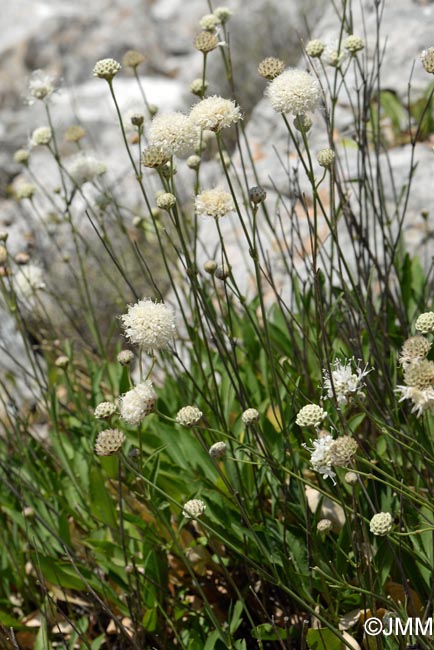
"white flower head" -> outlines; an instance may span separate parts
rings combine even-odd
[[[242,117],[240,109],[233,100],[225,99],[219,96],[212,96],[202,100],[195,105],[191,110],[190,116],[194,124],[201,129],[207,129],[218,133],[222,128],[227,128],[240,121]]]
[[[43,126],[38,128],[33,131],[30,141],[31,146],[42,146],[47,145],[51,142],[53,135],[52,128]]]
[[[189,116],[179,112],[157,115],[151,122],[148,135],[150,145],[158,147],[166,153],[169,157],[173,155],[185,156],[193,152],[199,146],[200,140],[200,135],[199,130]]]
[[[353,358],[343,362],[337,359],[333,364],[333,369],[330,376],[328,370],[323,369],[324,382],[324,386],[328,398],[332,399],[336,398],[339,406],[346,405],[352,396],[363,396],[364,378],[373,369],[368,369],[367,364],[364,368],[360,367],[360,361],[357,361]]]
[[[334,478],[336,475],[332,468],[332,461],[333,457],[332,452],[332,447],[334,443],[333,437],[329,434],[320,437],[316,440],[311,440],[312,447],[308,447],[305,443],[301,445],[311,452],[311,463],[313,470],[321,474],[325,478],[331,478],[334,484],[336,484]]]
[[[370,522],[370,531],[375,535],[380,536],[384,536],[388,534],[392,529],[393,523],[393,519],[391,513],[382,512],[374,515]]]
[[[157,397],[153,388],[151,380],[147,380],[142,383],[138,384],[132,389],[119,398],[119,407],[120,417],[129,424],[136,426],[150,413],[154,410]]]
[[[182,513],[184,517],[188,518],[195,519],[199,517],[204,513],[206,508],[206,504],[202,500],[198,499],[193,499],[186,502],[183,508],[183,512]]]
[[[90,155],[80,152],[69,161],[68,168],[68,173],[76,185],[80,187],[85,183],[94,181],[99,176],[103,175],[106,171],[106,166],[94,157]]]
[[[44,280],[44,273],[41,267],[40,267],[35,264],[31,263],[24,266],[20,267],[13,277],[13,285],[17,298],[24,302],[28,302],[36,297],[37,292],[45,289],[46,287]]]
[[[32,105],[37,100],[48,100],[55,90],[54,78],[47,73],[41,70],[34,70],[31,75],[28,84],[28,89],[27,104]]]
[[[301,408],[297,415],[296,420],[296,424],[301,427],[310,426],[319,427],[324,419],[327,415],[327,412],[318,405],[314,404],[308,404]]]
[[[95,442],[95,453],[100,456],[109,456],[116,453],[120,450],[126,439],[125,434],[121,431],[117,429],[107,429],[99,433]]]
[[[234,211],[235,208],[232,197],[230,194],[220,187],[203,191],[195,197],[195,205],[196,213],[201,216],[208,216],[217,219],[222,217]]]
[[[143,299],[128,307],[128,312],[120,317],[125,334],[133,344],[142,346],[145,351],[149,353],[155,350],[167,348],[174,337],[176,332],[174,312],[172,308],[163,303],[154,302],[150,299]]]
[[[339,49],[339,45],[334,43],[326,46],[326,47],[322,55],[322,59],[324,62],[332,67],[339,67],[345,60],[348,56],[348,52],[344,49]]]
[[[276,112],[297,115],[313,112],[319,106],[321,99],[321,91],[320,86],[316,78],[312,75],[302,70],[290,68],[279,75],[269,84],[265,92],[269,99],[272,106]]]
[[[414,386],[397,385],[396,392],[401,394],[399,402],[406,400],[411,400],[413,404],[411,412],[416,414],[417,417],[422,416],[424,412],[434,413],[434,387],[429,387],[421,389]]]

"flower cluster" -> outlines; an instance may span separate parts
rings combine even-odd
[[[432,47],[422,51],[421,56],[422,65],[426,71],[431,74],[434,74],[434,48]]]
[[[327,370],[323,370],[325,390],[328,398],[332,399],[336,398],[339,406],[346,405],[352,396],[363,396],[364,378],[371,370],[367,365],[362,369],[354,359],[350,359],[344,363],[339,360],[335,360],[331,374]]]
[[[50,127],[39,127],[33,131],[30,142],[32,146],[42,146],[47,145],[51,142],[53,135],[52,131]]]
[[[336,474],[332,469],[332,455],[331,451],[334,440],[330,434],[327,434],[320,437],[316,440],[311,440],[312,447],[308,447],[305,443],[303,445],[307,450],[311,452],[311,463],[313,470],[321,474],[325,478],[331,478],[334,484],[335,483],[334,478]]]
[[[338,467],[345,467],[352,461],[356,453],[358,446],[357,442],[352,438],[348,436],[342,436],[336,439],[326,432],[322,432],[317,440],[311,440],[312,447],[302,444],[306,449],[311,452],[311,463],[313,470],[319,473],[325,478],[331,478],[334,484],[334,478],[336,474],[333,470],[333,466]]]
[[[307,112],[313,112],[319,106],[321,99],[321,93],[320,86],[316,78],[312,75],[302,70],[290,68],[276,77],[268,86],[265,93],[268,97],[273,108],[276,112],[283,113],[290,113],[294,115],[304,114]]]
[[[143,347],[143,349],[149,353],[155,350],[166,348],[174,338],[175,332],[175,319],[173,309],[163,303],[154,302],[150,299],[143,299],[129,306],[127,313],[120,317],[125,334],[132,343]]]
[[[95,453],[100,456],[109,456],[118,452],[121,448],[126,439],[124,433],[117,429],[109,429],[102,431],[98,435],[95,444]]]
[[[385,536],[391,531],[393,523],[392,517],[390,513],[381,512],[374,515],[370,522],[370,530],[374,535],[381,536]]]
[[[199,517],[204,513],[206,508],[206,504],[202,500],[198,499],[193,499],[186,502],[183,508],[183,512],[182,513],[184,517],[188,518],[195,519]]]
[[[81,152],[71,159],[68,166],[68,173],[75,184],[80,187],[87,182],[93,182],[98,177],[102,175],[106,172],[106,166],[101,162],[92,156]]]
[[[115,403],[105,401],[100,403],[96,407],[94,412],[94,416],[99,419],[108,419],[117,412],[117,407]]]
[[[153,388],[152,382],[149,379],[139,384],[119,398],[119,411],[122,419],[129,424],[136,426],[143,420],[145,416],[151,413],[154,409],[157,397]]]
[[[240,121],[242,117],[240,109],[233,100],[223,98],[219,96],[212,96],[199,101],[191,110],[190,115],[191,119],[196,126],[202,129],[206,129],[217,132],[234,124]]]
[[[199,135],[198,130],[191,118],[179,112],[175,112],[156,116],[152,121],[148,133],[150,145],[158,147],[169,157],[173,155],[183,156],[193,152],[197,147],[199,143]]]
[[[199,423],[202,417],[203,413],[196,407],[188,405],[184,407],[179,410],[176,416],[176,422],[182,426],[190,428]]]
[[[108,58],[97,61],[93,69],[93,75],[97,77],[102,78],[110,82],[119,71],[121,68],[121,64],[115,60],[111,58]]]
[[[285,65],[282,60],[275,57],[267,57],[260,62],[258,66],[258,71],[259,75],[268,80],[273,80],[283,72]]]
[[[297,415],[296,422],[297,426],[310,426],[319,427],[324,419],[327,415],[327,412],[323,410],[320,406],[313,404],[309,404],[301,408]]]
[[[431,343],[424,336],[416,335],[406,340],[402,347],[399,360],[403,369],[405,385],[397,385],[396,391],[400,396],[399,402],[409,399],[413,403],[412,412],[419,417],[425,412],[434,412],[434,362],[426,358],[431,348]],[[434,312],[428,312],[419,316],[415,326],[418,331],[428,333],[434,331]]]
[[[220,187],[203,191],[195,197],[195,209],[197,214],[201,216],[208,216],[217,219],[223,217],[231,212],[233,212],[235,208],[231,195]]]
[[[54,83],[54,79],[48,74],[41,70],[36,70],[31,73],[28,85],[28,103],[33,104],[35,100],[48,100],[55,90]]]

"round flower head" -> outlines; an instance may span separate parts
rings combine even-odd
[[[93,75],[97,77],[102,78],[110,82],[119,71],[121,67],[120,63],[115,60],[111,58],[107,58],[98,61],[95,65],[93,69]]]
[[[204,513],[206,508],[206,504],[202,500],[198,499],[194,499],[186,502],[183,508],[183,512],[182,513],[184,517],[188,518],[195,519],[199,517]]]
[[[33,196],[36,190],[36,186],[30,183],[24,182],[18,182],[14,187],[14,193],[17,200],[20,201],[26,199],[32,199]]]
[[[117,429],[109,429],[102,431],[98,435],[95,444],[95,453],[100,456],[109,456],[118,452],[121,448],[126,439],[124,433]]]
[[[134,426],[138,425],[149,414],[153,412],[157,398],[151,381],[147,380],[137,385],[119,398],[119,410],[121,418],[126,422]]]
[[[349,359],[344,363],[339,360],[334,360],[333,367],[330,377],[329,370],[323,369],[324,381],[324,386],[327,392],[327,397],[331,399],[336,399],[339,406],[346,405],[352,396],[364,397],[363,389],[365,385],[364,378],[370,371],[366,365],[362,370],[359,363],[353,359]]]
[[[426,312],[420,315],[417,319],[415,325],[415,329],[423,333],[427,333],[434,332],[434,312]]]
[[[321,40],[315,39],[308,42],[305,48],[306,54],[312,58],[320,58],[325,49],[325,45]]]
[[[405,367],[409,364],[420,361],[426,358],[431,348],[431,343],[429,340],[422,336],[417,335],[409,338],[403,344],[399,360],[401,365]]]
[[[421,56],[422,65],[426,71],[431,74],[434,74],[434,47],[432,47],[422,51]]]
[[[208,87],[208,83],[201,78],[196,78],[190,83],[190,87],[189,88],[191,93],[200,97],[202,97],[204,94]]]
[[[209,449],[209,454],[212,458],[216,458],[218,459],[222,458],[225,454],[227,449],[227,446],[225,442],[221,441],[218,442],[213,444]]]
[[[51,142],[53,134],[50,127],[39,127],[33,131],[31,138],[31,146],[40,146],[47,145]]]
[[[160,167],[167,163],[170,157],[161,147],[154,145],[150,145],[143,151],[142,155],[141,162],[143,166],[151,168],[155,168]]]
[[[86,133],[85,129],[79,125],[71,125],[65,130],[64,137],[67,142],[78,142],[85,137]]]
[[[355,35],[349,35],[343,42],[343,47],[349,52],[354,55],[365,47],[364,42],[361,38]]]
[[[108,419],[117,412],[117,407],[114,403],[105,401],[98,404],[94,412],[94,416],[99,419]]]
[[[143,299],[134,304],[129,306],[127,313],[121,316],[122,326],[126,335],[132,343],[143,347],[144,350],[150,353],[154,350],[166,348],[173,339],[175,334],[175,321],[173,309],[163,303],[154,302],[150,299]]]
[[[201,216],[208,216],[217,219],[223,217],[236,209],[235,208],[231,195],[221,188],[220,187],[203,191],[195,197],[195,209],[197,214]]]
[[[55,366],[59,368],[63,369],[67,368],[70,362],[70,360],[66,355],[62,355],[58,357],[57,357],[55,361]]]
[[[215,9],[214,10],[214,14],[219,20],[221,24],[225,24],[233,14],[233,13],[228,7],[224,6],[220,6]]]
[[[352,438],[348,436],[341,436],[334,441],[330,448],[331,460],[332,465],[343,467],[347,466],[353,459],[358,447],[357,442]]]
[[[201,31],[196,37],[194,41],[194,47],[199,51],[205,54],[217,48],[218,44],[218,39],[216,35],[208,31]]]
[[[293,124],[295,129],[303,133],[306,133],[311,129],[312,125],[312,121],[308,116],[304,114],[301,114],[294,117]]]
[[[200,156],[196,155],[192,155],[187,158],[187,166],[191,169],[196,170],[200,167],[201,160]]]
[[[257,423],[259,421],[260,415],[258,411],[254,408],[247,408],[242,414],[242,422],[247,426]]]
[[[410,364],[404,369],[404,378],[407,385],[421,390],[434,387],[434,362],[424,359],[418,362]]]
[[[327,412],[323,410],[320,406],[314,404],[310,404],[305,406],[298,412],[296,420],[296,424],[299,426],[310,426],[319,427],[324,419],[327,415]]]
[[[214,260],[207,260],[204,264],[203,268],[205,272],[211,275],[213,275],[215,272],[218,266],[217,262]]]
[[[370,531],[375,535],[380,536],[384,536],[388,534],[392,529],[393,521],[391,514],[382,512],[373,516],[370,522]]]
[[[117,358],[118,363],[123,366],[127,366],[132,362],[134,358],[134,354],[131,350],[125,349],[126,350],[122,350],[118,353]]]
[[[28,103],[33,104],[35,99],[38,100],[48,100],[55,90],[53,78],[42,70],[36,70],[32,72],[28,85]]]
[[[167,154],[169,158],[173,155],[186,155],[194,151],[199,142],[198,131],[191,119],[187,116],[179,112],[156,116],[152,121],[149,130],[149,145],[158,147]]]
[[[430,386],[426,388],[422,389],[412,386],[397,386],[396,392],[401,393],[401,397],[398,402],[409,399],[413,404],[412,413],[416,413],[417,417],[420,417],[425,412],[429,412],[434,413],[434,387]]]
[[[171,193],[163,192],[158,194],[156,198],[156,204],[158,208],[163,209],[168,211],[176,205],[176,197]]]
[[[331,148],[326,148],[321,150],[317,154],[317,160],[320,166],[327,168],[332,168],[335,158],[335,153]]]
[[[68,173],[75,184],[80,187],[85,183],[94,181],[98,177],[102,175],[106,172],[106,166],[94,157],[90,155],[80,152],[68,162]]]
[[[231,269],[232,268],[224,263],[222,265],[218,265],[216,269],[214,274],[217,279],[224,281],[230,276]]]
[[[347,58],[348,54],[345,50],[338,50],[338,45],[328,45],[325,49],[323,53],[323,61],[327,64],[333,67],[339,67],[344,61]]]
[[[190,117],[195,125],[202,129],[207,129],[218,133],[221,129],[229,127],[242,119],[240,109],[233,100],[225,99],[219,96],[212,96],[202,100],[191,109]]]
[[[219,18],[214,14],[207,14],[202,17],[199,21],[199,26],[200,24],[201,29],[210,32],[214,32],[216,28],[220,23]]]
[[[271,80],[275,79],[279,75],[284,71],[285,65],[283,61],[275,57],[267,57],[261,61],[258,66],[258,71],[259,75],[266,79]]]
[[[136,50],[128,50],[124,55],[122,61],[123,66],[128,67],[135,69],[139,65],[145,61],[145,56]]]
[[[252,204],[257,205],[265,201],[266,197],[266,192],[262,187],[256,186],[249,189],[249,199]]]
[[[176,416],[176,423],[189,428],[199,423],[202,417],[203,413],[196,407],[188,405],[184,407],[179,410]]]
[[[333,526],[332,521],[328,519],[322,519],[318,522],[317,527],[317,531],[321,533],[327,533],[331,531]]]
[[[319,83],[313,76],[306,72],[301,70],[291,68],[282,73],[271,82],[265,92],[269,99],[275,111],[281,113],[290,113],[294,115],[304,114],[313,111],[319,106],[321,99],[321,93]]]
[[[350,485],[356,485],[358,482],[358,477],[356,473],[354,472],[347,472],[344,477],[345,482]]]
[[[333,437],[328,434],[319,437],[317,440],[311,441],[313,446],[309,448],[306,444],[302,444],[307,450],[311,452],[311,462],[313,470],[321,474],[325,478],[331,478],[334,483],[335,472],[332,469],[333,458],[331,449],[334,443]]]
[[[18,298],[25,302],[34,297],[38,291],[44,290],[46,286],[43,280],[44,276],[43,270],[38,266],[34,264],[29,264],[19,268],[19,269],[13,278],[13,284],[15,292]]]
[[[26,149],[18,149],[14,154],[13,158],[16,163],[19,164],[26,166],[29,160],[30,156],[30,152]]]

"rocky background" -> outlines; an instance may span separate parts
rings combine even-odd
[[[32,70],[41,69],[61,80],[53,102],[55,126],[61,130],[78,121],[84,125],[95,153],[107,166],[109,183],[120,182],[129,167],[107,87],[103,80],[92,78],[92,67],[99,58],[112,57],[120,60],[127,49],[134,48],[146,55],[146,63],[139,68],[149,101],[157,105],[160,111],[188,109],[195,100],[188,90],[190,82],[201,72],[201,56],[192,46],[200,17],[210,11],[207,0],[77,0],[73,3],[62,0],[16,0],[2,7],[2,34],[0,40],[0,230],[9,232],[8,247],[12,255],[27,252],[42,265],[48,275],[55,272],[56,282],[68,284],[67,274],[51,264],[52,240],[43,233],[32,212],[11,197],[9,189],[24,170],[13,161],[14,150],[27,145],[32,129],[46,123],[42,105],[25,105],[26,82]],[[238,72],[237,93],[248,123],[247,131],[262,180],[272,202],[276,197],[276,186],[284,195],[286,179],[274,150],[285,137],[280,118],[262,98],[265,82],[256,75],[257,64],[265,56],[279,56],[289,65],[303,64],[300,40],[316,37],[329,41],[336,40],[338,24],[332,3],[315,0],[228,0],[226,5],[235,12],[229,24],[230,38],[234,67]],[[408,79],[412,77],[412,97],[416,99],[426,93],[430,79],[418,61],[422,49],[433,46],[434,5],[429,1],[385,0],[381,42],[387,47],[383,63],[383,87],[392,91],[403,104],[407,101]],[[433,213],[432,173],[434,157],[429,138],[415,148],[417,166],[405,230],[409,245],[416,249],[425,246],[424,261],[430,263],[431,223],[420,215]],[[374,0],[354,1],[354,30],[372,44],[375,38]],[[388,158],[398,186],[407,183],[411,144],[397,140],[388,151]],[[122,111],[135,108],[140,101],[140,95],[134,79],[124,70],[116,79],[116,89]],[[245,273],[245,251],[241,250],[233,222],[225,219],[223,227],[237,274]],[[19,357],[22,352],[13,321],[4,316],[0,324],[0,346]],[[210,57],[210,91],[228,96],[220,58]],[[344,99],[339,107],[337,138],[351,138],[351,116]],[[326,145],[320,124],[314,124],[311,136],[314,150]],[[48,184],[52,178],[54,170],[42,157],[38,175]],[[220,173],[216,165],[209,163],[208,182],[217,182]],[[202,236],[205,257],[212,245],[204,229]],[[125,190],[134,207],[135,189],[127,184]],[[74,152],[70,145],[64,143],[61,153],[66,156]],[[387,200],[393,202],[395,189],[390,181]],[[13,367],[15,362],[4,355],[3,367]],[[85,236],[93,237],[89,224],[83,226]],[[59,242],[68,254],[68,240]]]

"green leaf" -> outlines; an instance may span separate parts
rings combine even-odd
[[[103,633],[92,642],[91,646],[91,650],[99,650],[104,642],[105,640],[105,634]]]
[[[342,650],[342,644],[340,640],[333,631],[327,628],[322,628],[318,629],[309,629],[307,635],[307,644],[310,650]]]
[[[92,466],[90,473],[90,512],[101,521],[112,528],[115,528],[117,524],[115,507],[112,499],[106,488],[102,474],[98,466]]]
[[[13,628],[17,630],[25,630],[29,628],[21,623],[12,616],[5,612],[0,611],[0,624],[8,628]]]
[[[229,629],[231,634],[235,633],[241,623],[241,616],[244,607],[242,601],[237,601],[234,607],[230,624]]]
[[[287,634],[286,630],[280,628],[274,627],[270,623],[265,623],[259,625],[252,629],[251,635],[255,638],[263,641],[286,640],[287,638]]]

